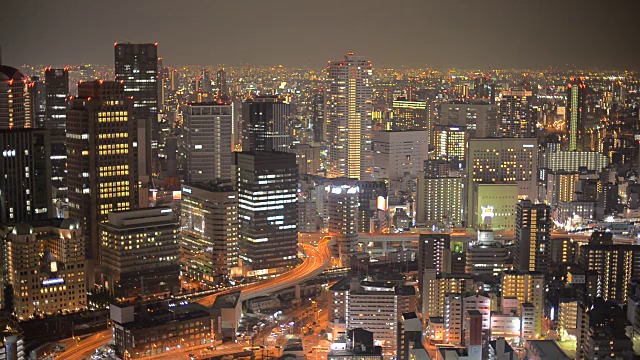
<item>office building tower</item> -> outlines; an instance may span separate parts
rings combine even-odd
[[[317,143],[326,141],[327,137],[327,130],[325,114],[326,108],[325,110],[326,102],[325,103],[326,96],[326,92],[324,88],[318,88],[320,89],[315,89],[311,99],[312,103],[311,105],[312,109],[313,119],[312,125],[314,137],[314,142],[318,142]]]
[[[411,358],[422,359],[430,359],[424,346],[422,334],[424,326],[421,316],[415,312],[408,312],[402,314],[401,318],[398,324],[397,357],[399,359],[407,359]]]
[[[136,44],[126,43],[115,43],[115,75],[116,81],[124,82],[124,96],[133,97],[134,114],[131,119],[145,124],[146,132],[151,141],[140,142],[140,153],[144,152],[147,163],[147,168],[144,175],[150,176],[152,170],[156,165],[158,155],[164,147],[164,137],[168,135],[169,128],[164,118],[158,116],[158,60],[157,43]]]
[[[238,265],[238,198],[237,193],[232,186],[218,183],[205,183],[201,184],[183,184],[182,189],[181,212],[181,253],[183,273],[191,279],[209,284],[214,284],[220,281],[222,276],[231,274],[231,269]]]
[[[315,175],[321,172],[321,152],[322,148],[308,144],[297,144],[291,146],[288,152],[295,153],[299,172],[301,176],[306,174]]]
[[[521,137],[528,138],[536,136],[536,123],[532,113],[532,104],[533,96],[531,91],[519,89],[506,90],[501,92],[498,99],[498,116],[499,136],[507,138]]]
[[[289,130],[290,104],[285,102],[285,98],[276,95],[272,96],[256,96],[245,101],[242,106],[242,151],[275,151],[286,152],[291,144]]]
[[[468,209],[474,209],[472,202],[474,183],[497,183],[506,182],[518,184],[518,198],[536,200],[538,191],[537,184],[538,165],[537,167],[538,149],[537,139],[527,138],[502,138],[500,139],[470,139],[466,158],[467,162],[468,196]],[[469,224],[473,224],[473,211],[468,211]]]
[[[434,125],[433,130],[433,144],[435,151],[435,156],[439,159],[445,160],[457,165],[456,167],[462,168],[465,160],[465,151],[468,138],[465,126],[456,126]]]
[[[373,133],[374,175],[375,179],[396,179],[406,174],[414,176],[423,169],[424,162],[428,156],[428,131],[418,130],[414,131],[378,131]]]
[[[32,128],[45,128],[46,104],[46,86],[40,76],[30,76],[28,82],[28,87],[30,103],[31,107],[30,112],[32,116]]]
[[[402,285],[372,281],[363,281],[359,283],[352,283],[345,297],[345,317],[347,330],[362,328],[372,332],[386,355],[394,355],[397,349],[396,340],[398,336],[398,324],[403,313],[416,311],[416,294],[414,286]]]
[[[217,71],[216,76],[216,86],[218,91],[218,95],[220,96],[225,95],[229,96],[230,92],[228,87],[226,75],[224,68],[222,68]]]
[[[113,211],[108,214],[108,221],[100,225],[100,262],[103,273],[103,284],[117,299],[129,299],[141,296],[177,294],[180,288],[180,254],[179,233],[180,225],[177,217],[170,208],[157,207],[137,210]]]
[[[87,290],[85,283],[84,235],[78,221],[70,219],[60,220],[59,219],[19,223],[10,232],[3,234],[6,241],[3,245],[6,249],[4,261],[7,267],[7,283],[12,285],[14,290],[14,311],[19,320],[27,320],[34,316],[43,316],[68,313],[84,310],[87,306]]]
[[[386,180],[378,180],[374,181],[359,181],[359,211],[357,224],[359,233],[366,233],[381,232],[385,227],[387,205],[388,203],[388,184]]]
[[[349,254],[355,251],[358,242],[357,221],[359,202],[359,192],[358,181],[354,179],[335,179],[325,188],[326,192],[328,211],[328,228],[329,234],[337,239],[337,252],[336,256],[346,266]]]
[[[497,105],[483,103],[475,104],[468,104],[454,103],[452,104],[444,103],[440,105],[440,118],[439,125],[448,126],[464,127],[467,133],[469,138],[475,138],[496,137],[498,129],[497,114],[498,116]]]
[[[520,200],[517,205],[516,210],[516,222],[514,260],[514,269],[524,271],[537,271],[543,273],[547,272],[550,259],[551,217],[551,210],[550,206],[542,203],[535,204],[528,200]]]
[[[469,244],[466,254],[466,263],[465,272],[474,275],[482,275],[499,276],[505,270],[508,256],[508,248],[504,246],[501,242],[495,240],[494,235],[492,230],[485,230],[479,229],[477,240]]]
[[[12,67],[0,64],[0,129],[23,128],[27,128],[32,127],[32,109],[30,96],[28,86],[28,79],[18,70]]]
[[[69,73],[67,68],[59,69],[47,68],[45,71],[46,95],[46,108],[44,128],[49,130],[51,147],[51,175],[52,185],[55,190],[53,197],[54,204],[67,201],[67,172],[66,165],[67,161],[66,146],[66,117],[67,101],[70,95],[69,84]],[[56,217],[62,217],[60,213]]]
[[[112,211],[122,211],[136,208],[139,200],[138,189],[138,144],[136,123],[133,117],[133,102],[125,95],[123,83],[97,80],[92,82],[83,82],[78,85],[78,97],[71,100],[67,114],[66,138],[67,144],[69,216],[80,221],[87,241],[85,248],[88,259],[98,259],[99,245],[98,225],[107,221],[107,214]]]
[[[350,53],[342,60],[329,62],[327,69],[328,84],[326,113],[328,136],[328,177],[343,177],[361,179],[369,179],[373,173],[373,159],[371,151],[372,141],[372,105],[371,101],[372,97],[371,79],[372,75],[372,64],[363,57]]]
[[[183,106],[183,125],[181,142],[182,166],[185,181],[192,183],[213,181],[218,179],[230,181],[233,177],[232,168],[232,135],[233,107],[230,101],[224,101],[218,97],[217,101],[206,103],[191,103]]]
[[[11,224],[46,219],[53,215],[52,208],[52,193],[51,186],[49,140],[48,131],[39,129],[16,128],[0,130],[0,150],[2,157],[0,161],[0,213],[0,222],[4,224]]]
[[[436,270],[428,270],[424,272],[422,283],[420,286],[421,290],[422,304],[422,311],[425,317],[444,317],[445,311],[445,299],[447,294],[454,293],[465,293],[473,291],[474,287],[474,281],[472,276],[467,274],[436,274]]]
[[[425,160],[424,165],[424,176],[427,178],[448,177],[450,172],[450,162],[443,160],[432,159],[428,159],[430,160]]]
[[[543,306],[545,290],[544,274],[537,272],[531,272],[507,271],[502,274],[502,294],[503,298],[514,298],[518,300],[518,304],[517,311],[518,315],[522,315],[522,310],[521,305],[527,303],[531,303],[535,309],[534,320],[535,336],[540,334],[542,327]]]
[[[587,115],[586,100],[586,94],[587,90],[582,78],[577,78],[571,77],[567,87],[567,105],[565,115],[566,113],[566,126],[568,138],[568,150],[572,151],[583,150],[583,139],[580,138],[585,132],[585,124]]]
[[[499,229],[511,233],[515,232],[516,210],[516,205],[519,197],[518,184],[510,182],[511,183],[471,183],[472,188],[468,190],[471,192],[470,207],[467,208],[469,219],[469,226],[473,228],[484,229]]]
[[[463,220],[463,179],[459,177],[426,177],[426,173],[422,172],[418,174],[417,184],[416,207],[416,220],[418,224],[423,224],[428,227],[437,226],[441,228],[461,227]]]
[[[297,226],[298,214],[297,204],[298,172],[294,154],[278,152],[256,152],[235,153],[235,162],[239,201],[239,242],[241,265],[251,268],[253,276],[281,273],[295,265],[297,258]]]
[[[419,101],[403,98],[399,98],[394,100],[392,106],[393,110],[393,114],[392,118],[385,128],[387,130],[397,131],[416,130],[427,131],[427,142],[430,139],[432,123],[433,104],[428,101]]]

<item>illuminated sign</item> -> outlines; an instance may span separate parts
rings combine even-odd
[[[494,207],[490,205],[486,206],[481,206],[481,218],[484,219],[489,218],[493,218],[494,216]]]
[[[192,193],[192,189],[190,188],[183,187],[182,189],[182,193],[183,192],[191,194]]]
[[[532,148],[535,146],[531,144],[523,144],[522,147],[525,148]]]
[[[45,286],[55,285],[64,284],[64,279],[62,278],[53,278],[51,279],[46,279],[42,281],[42,284]]]
[[[173,211],[170,209],[163,209],[159,212],[164,213],[170,213]]]

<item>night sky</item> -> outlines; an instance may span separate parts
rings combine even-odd
[[[4,64],[19,66],[24,63],[57,65],[87,63],[113,64],[113,42],[158,42],[160,55],[168,65],[205,64],[237,65],[246,63],[263,65],[308,66],[318,67],[351,51],[367,56],[375,66],[430,66],[438,68],[504,68],[591,67],[638,70],[640,66],[640,1],[634,0],[392,0],[228,0],[224,1],[168,0],[54,0],[2,0],[0,6],[0,42]]]

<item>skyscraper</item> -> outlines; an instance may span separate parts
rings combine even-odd
[[[569,141],[568,150],[571,151],[582,150],[582,143],[580,136],[584,133],[584,129],[587,112],[586,105],[586,86],[581,78],[574,78],[572,77],[567,86],[567,96],[566,125]]]
[[[368,179],[373,175],[372,137],[372,101],[372,89],[370,83],[372,75],[372,66],[370,62],[359,56],[350,53],[342,60],[329,62],[327,69],[328,88],[326,114],[328,134],[328,177],[343,177],[361,179]]]
[[[51,200],[51,185],[48,131],[39,129],[14,128],[0,130],[0,175],[0,223],[5,224],[11,224],[46,219],[51,216],[50,211],[52,207]]]
[[[253,276],[280,273],[295,265],[297,258],[297,199],[298,177],[295,154],[276,152],[258,152],[235,153],[239,202],[239,232],[240,258],[245,266],[251,267]]]
[[[207,183],[205,184],[186,184],[182,186],[181,217],[181,253],[183,270],[189,278],[212,284],[220,281],[221,276],[230,274],[230,269],[238,265],[238,198],[237,193],[232,186],[215,183]]]
[[[18,70],[10,66],[0,65],[0,129],[15,128],[25,128],[32,127],[32,121],[31,106],[27,78]]]
[[[54,204],[60,201],[67,202],[67,172],[66,165],[67,161],[66,146],[66,118],[67,100],[69,96],[69,74],[67,68],[61,69],[54,69],[49,67],[45,71],[46,97],[46,108],[44,128],[49,130],[51,146],[51,175],[52,185],[55,190],[53,197]],[[59,218],[63,214],[57,214]]]
[[[325,104],[326,92],[324,88],[319,88],[321,89],[316,89],[312,97],[312,104],[313,120],[312,125],[314,137],[314,142],[321,142],[326,141],[327,135],[327,131],[325,113]]]
[[[508,138],[519,137],[523,137],[527,138],[536,136],[536,124],[532,115],[532,102],[533,96],[531,91],[519,89],[512,89],[510,90],[502,91],[499,96],[498,107],[498,129],[499,136]]]
[[[164,145],[164,137],[168,132],[167,124],[158,117],[158,62],[157,43],[138,44],[122,43],[114,43],[115,55],[115,80],[124,82],[124,90],[127,97],[133,97],[134,111],[132,119],[144,122],[149,130],[151,140],[141,144],[141,151],[145,151],[148,162],[147,174],[150,174],[151,170],[157,159],[157,154],[162,152]]]
[[[284,102],[284,99],[276,95],[272,96],[258,96],[244,101],[242,109],[243,113],[242,120],[243,124],[242,135],[242,151],[277,151],[284,152],[288,151],[290,144],[289,126],[290,104]]]
[[[183,106],[183,119],[184,123],[182,129],[181,148],[184,176],[185,181],[190,183],[211,181],[219,179],[228,181],[232,179],[232,133],[233,107],[231,102],[219,98],[215,101],[204,103],[191,103]]]
[[[71,100],[67,115],[67,145],[69,216],[79,220],[83,226],[87,241],[86,250],[88,259],[98,259],[98,225],[107,221],[108,212],[127,210],[138,206],[138,145],[136,124],[133,118],[133,102],[125,95],[123,83],[98,80],[92,82],[86,82],[78,84],[78,97]]]
[[[330,235],[334,236],[337,240],[337,256],[345,266],[349,254],[356,250],[358,238],[357,226],[359,202],[359,192],[358,181],[354,179],[335,179],[326,187],[329,224],[328,229]]]
[[[216,76],[216,86],[218,90],[218,95],[220,96],[224,95],[228,96],[230,95],[226,77],[226,73],[224,69],[222,68],[217,71]]]
[[[432,124],[432,104],[427,101],[419,101],[403,98],[399,98],[393,101],[393,117],[391,123],[387,128],[387,130],[405,131],[406,130],[424,130],[430,132]]]
[[[551,225],[550,214],[551,210],[548,204],[535,204],[528,200],[520,200],[516,209],[516,231],[514,257],[514,269],[522,271],[535,271],[546,273],[550,259],[550,237]]]

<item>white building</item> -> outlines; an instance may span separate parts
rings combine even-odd
[[[372,88],[370,83],[372,75],[372,67],[371,62],[360,56],[350,53],[341,61],[330,61],[327,70],[328,89],[326,95],[327,102],[326,113],[328,136],[328,177],[344,177],[360,179],[370,178],[373,174],[372,133],[372,102]]]
[[[427,158],[428,154],[428,131],[378,131],[373,133],[374,173],[375,178],[388,179],[394,179],[401,176],[405,173],[414,175],[423,170],[424,162]]]
[[[424,172],[418,173],[416,204],[416,220],[419,224],[424,225],[429,227],[433,225],[444,225],[457,227],[461,225],[463,218],[463,179],[455,177],[446,177],[426,178]]]
[[[559,151],[546,154],[546,162],[543,166],[554,172],[560,171],[571,172],[578,172],[581,167],[599,172],[608,165],[608,158],[604,154],[593,151]]]

